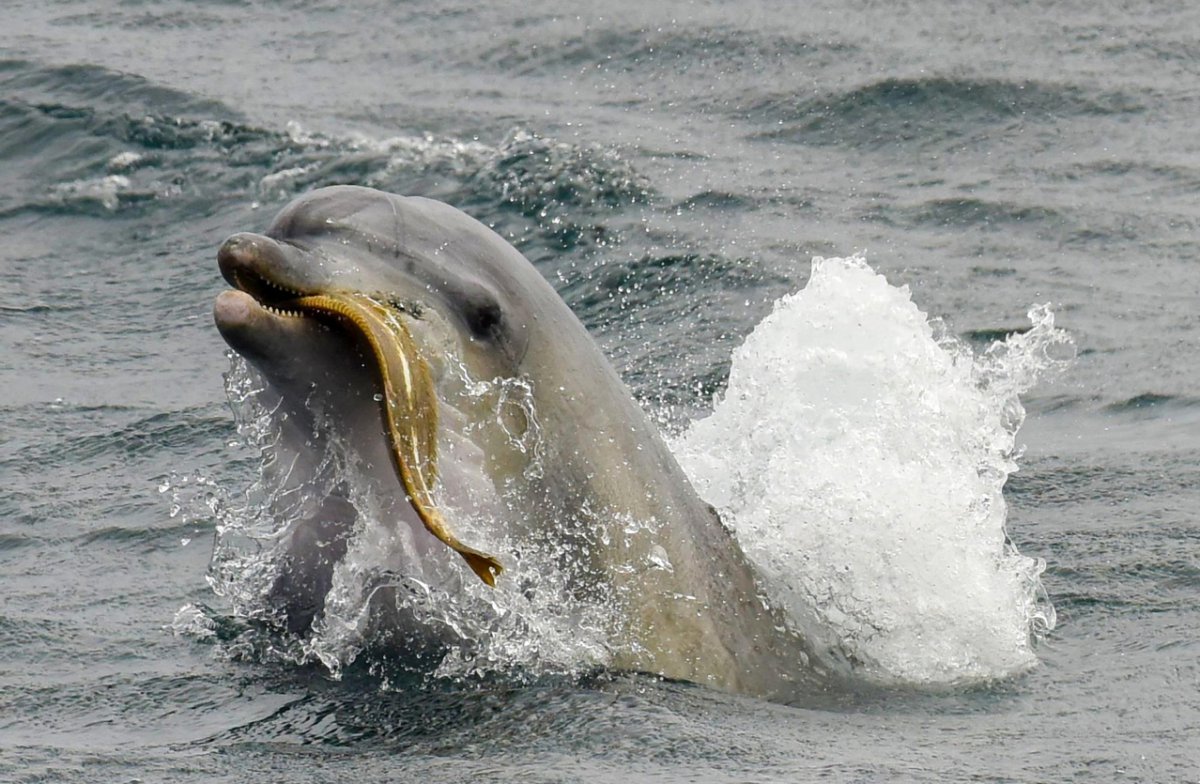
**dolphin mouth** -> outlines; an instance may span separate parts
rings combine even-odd
[[[228,291],[217,298],[218,327],[222,317],[221,309],[234,307],[233,297],[244,314],[256,307],[276,318],[312,319],[340,331],[362,346],[373,364],[381,394],[376,396],[393,466],[409,502],[427,531],[460,555],[481,580],[492,587],[503,568],[496,558],[464,544],[450,530],[433,496],[437,480],[438,403],[432,374],[404,320],[415,317],[412,310],[393,300],[353,291],[327,288],[289,276],[285,249],[269,238],[250,235],[235,235],[223,245],[217,257],[223,276],[236,289],[254,301]]]

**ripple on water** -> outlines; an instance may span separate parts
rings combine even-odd
[[[29,213],[59,216],[134,216],[161,208],[193,220],[231,196],[258,203],[279,204],[314,187],[351,182],[397,192],[419,192],[457,204],[491,224],[532,255],[612,242],[608,219],[617,211],[643,202],[652,195],[648,183],[617,150],[596,145],[566,143],[519,128],[493,144],[422,135],[374,138],[358,133],[331,135],[307,131],[294,124],[280,129],[254,127],[223,105],[156,85],[142,78],[90,66],[51,67],[22,61],[7,61],[7,70],[0,69],[0,84],[10,91],[0,102],[0,150],[10,163],[1,176],[0,218]]]
[[[758,138],[782,140],[813,145],[833,145],[855,149],[868,149],[903,144],[933,147],[989,129],[1020,123],[1058,123],[1064,118],[1135,114],[1145,111],[1142,102],[1119,91],[1101,91],[1075,85],[1045,82],[931,76],[907,78],[891,77],[816,97],[785,94],[768,97],[749,109],[752,114],[774,122],[781,127],[755,134]]]

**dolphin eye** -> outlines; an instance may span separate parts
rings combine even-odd
[[[499,303],[489,298],[473,298],[465,304],[463,312],[466,323],[476,337],[483,338],[495,337],[502,320],[502,313]]]

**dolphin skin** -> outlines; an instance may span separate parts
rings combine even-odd
[[[785,698],[811,673],[807,645],[763,598],[752,568],[713,508],[699,498],[654,427],[574,314],[542,276],[517,250],[484,225],[443,202],[338,185],[303,195],[284,208],[264,234],[235,234],[220,247],[218,265],[232,288],[215,301],[214,318],[221,334],[261,377],[269,405],[284,422],[276,482],[305,490],[290,524],[274,593],[287,629],[302,635],[321,617],[335,566],[344,555],[360,511],[348,498],[345,477],[316,484],[323,441],[333,437],[348,445],[379,509],[400,542],[388,568],[453,592],[467,580],[523,580],[521,553],[541,546],[556,552],[572,593],[616,608],[610,635],[611,665],[763,697]],[[478,393],[507,383],[525,392],[517,404]],[[437,648],[437,637],[397,636],[417,648]]]

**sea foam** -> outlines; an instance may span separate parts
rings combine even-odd
[[[784,608],[799,630],[813,641],[826,664],[875,682],[932,685],[991,679],[1019,673],[1035,664],[1034,640],[1056,622],[1039,580],[1044,561],[1020,555],[1006,537],[1005,478],[1017,468],[1014,437],[1025,416],[1019,397],[1045,371],[1061,363],[1054,355],[1071,342],[1046,306],[1031,309],[1032,329],[995,345],[980,357],[944,334],[912,302],[907,287],[893,287],[860,257],[814,259],[810,281],[802,291],[782,298],[734,354],[728,386],[711,415],[692,424],[673,447],[701,494],[717,507],[760,572],[767,597]]]

